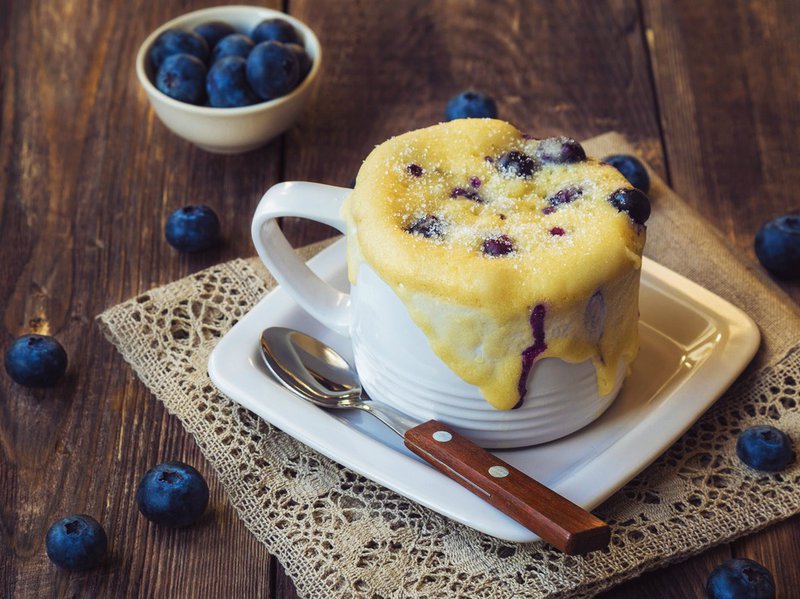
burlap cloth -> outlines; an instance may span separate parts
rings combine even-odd
[[[779,474],[762,474],[743,467],[735,456],[735,440],[741,428],[762,423],[778,426],[800,443],[800,415],[797,408],[800,371],[800,309],[754,265],[743,263],[721,235],[655,177],[650,194],[655,211],[648,224],[647,255],[743,308],[758,324],[764,337],[761,350],[749,369],[700,421],[663,456],[595,511],[613,526],[611,549],[584,557],[566,557],[543,543],[513,544],[489,537],[423,508],[321,456],[216,392],[206,373],[207,358],[217,342],[275,283],[256,259],[237,260],[205,270],[111,308],[97,318],[105,332],[144,383],[193,436],[218,475],[240,517],[256,537],[280,560],[303,597],[587,597],[650,569],[676,561],[800,512],[800,463]],[[633,151],[618,134],[607,134],[584,144],[592,156]],[[318,246],[301,250],[306,257],[320,250]]]

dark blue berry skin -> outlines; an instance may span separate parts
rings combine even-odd
[[[30,387],[48,387],[57,383],[62,377],[67,369],[68,361],[67,353],[58,341],[51,336],[28,334],[15,339],[5,354],[5,368],[9,376],[19,384]]]
[[[754,246],[757,257],[763,266],[775,275],[787,278],[793,278],[800,277],[800,213],[780,216],[764,224],[756,234]]]
[[[586,159],[586,155],[584,150],[578,142],[571,138],[563,136],[543,139],[539,142],[536,148],[534,155],[538,162],[542,164],[566,164],[580,162]]]
[[[298,85],[300,74],[300,67],[295,53],[283,43],[275,41],[258,43],[247,58],[247,77],[251,86],[259,97],[264,100],[270,100],[285,95]]]
[[[195,523],[204,513],[208,504],[209,494],[208,486],[202,475],[194,468],[184,463],[175,461],[159,464],[147,472],[141,480],[136,491],[136,499],[140,512],[148,519],[160,525],[175,528],[182,528]]]
[[[294,52],[298,61],[300,72],[299,81],[303,81],[311,69],[312,61],[310,57],[303,46],[293,43],[285,45]]]
[[[213,49],[220,40],[227,36],[235,33],[235,29],[230,24],[219,21],[212,21],[200,25],[194,28],[193,31],[204,38],[209,49]]]
[[[498,169],[507,176],[511,176],[525,178],[531,177],[537,166],[532,158],[526,154],[516,151],[510,151],[499,158],[497,162]]]
[[[451,98],[446,105],[445,114],[446,121],[465,118],[496,118],[498,114],[496,104],[492,98],[480,92],[473,90],[467,90]]]
[[[172,213],[168,219],[165,229],[165,235],[169,244],[180,251],[187,252],[196,252],[208,249],[217,243],[220,233],[220,222],[215,212],[206,205],[190,205],[179,209]]]
[[[275,41],[285,43],[293,43],[302,45],[302,41],[299,35],[292,25],[288,21],[281,19],[268,19],[259,23],[252,31],[251,37],[256,44],[266,41]]]
[[[235,56],[246,59],[253,48],[255,44],[248,36],[242,34],[234,33],[221,39],[214,48],[211,59],[212,65],[223,58],[230,56]]]
[[[633,156],[624,154],[606,156],[602,162],[615,167],[628,181],[632,186],[646,193],[650,190],[650,180],[649,175],[645,167],[638,159]]]
[[[764,566],[752,560],[740,558],[728,560],[713,570],[707,579],[706,588],[706,594],[709,599],[772,599],[776,597],[775,583],[772,575]]]
[[[212,107],[222,108],[248,106],[260,101],[251,88],[246,76],[246,61],[241,57],[230,56],[218,61],[209,70],[206,82],[206,87],[209,103]]]
[[[782,470],[794,461],[795,456],[791,439],[782,431],[770,426],[753,426],[742,431],[737,439],[736,450],[737,455],[741,461],[751,468],[762,471],[773,472]]]
[[[59,567],[73,571],[78,571],[91,569],[99,565],[106,554],[108,543],[106,533],[101,525],[93,518],[87,515],[70,515],[56,522],[51,526],[46,535],[46,551],[49,559]]]
[[[209,47],[204,38],[196,33],[173,29],[169,29],[161,34],[155,41],[149,52],[149,56],[154,72],[158,71],[163,62],[170,56],[178,54],[188,54],[194,56],[204,63],[209,59]]]
[[[156,76],[156,86],[161,92],[178,101],[194,104],[202,104],[205,98],[205,82],[207,71],[205,65],[196,57],[186,54],[177,54],[169,57],[163,62]]]
[[[411,234],[420,235],[426,238],[441,238],[444,234],[444,224],[439,218],[434,215],[427,215],[420,218],[407,227],[405,230]]]
[[[484,254],[491,256],[502,256],[510,253],[514,251],[514,247],[510,238],[506,235],[502,235],[496,238],[488,238],[483,241],[482,247]]]
[[[649,199],[642,191],[635,189],[620,189],[611,194],[609,198],[610,203],[619,211],[626,212],[632,221],[643,226],[650,216],[651,210]]]

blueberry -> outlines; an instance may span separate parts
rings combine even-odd
[[[214,63],[207,75],[206,86],[209,102],[212,107],[238,107],[251,105],[259,102],[259,99],[252,90],[246,76],[246,61],[242,58],[234,56],[229,56]]]
[[[311,69],[312,61],[305,48],[301,45],[293,43],[290,43],[286,46],[294,52],[298,61],[300,72],[299,81],[303,81]]]
[[[563,136],[543,139],[539,142],[535,151],[535,158],[542,164],[564,164],[580,162],[586,159],[586,155],[584,150],[578,142],[571,138]]]
[[[545,209],[545,213],[551,213],[558,207],[564,204],[570,203],[576,200],[581,196],[583,192],[582,188],[575,186],[570,186],[560,190],[548,198],[549,206]]]
[[[141,480],[136,491],[136,499],[140,512],[148,519],[160,525],[176,528],[186,527],[196,522],[205,512],[209,498],[208,486],[202,475],[194,468],[182,462],[175,461],[160,464],[148,471]]]
[[[439,218],[434,215],[426,215],[426,216],[419,218],[406,228],[405,231],[412,234],[420,235],[426,238],[430,238],[434,237],[438,238],[444,236],[444,224]]]
[[[518,151],[511,151],[502,155],[497,162],[498,169],[507,176],[512,176],[526,178],[531,177],[536,167],[534,160],[528,155]]]
[[[507,235],[502,235],[498,237],[485,239],[482,246],[483,251],[486,255],[493,256],[500,256],[508,254],[514,251],[513,243]]]
[[[762,265],[774,274],[781,277],[800,277],[800,213],[780,216],[762,225],[755,237],[755,252]]]
[[[203,205],[189,205],[177,210],[170,215],[166,224],[165,233],[168,243],[178,250],[186,252],[196,252],[211,248],[217,241],[220,234],[220,222],[216,214],[210,207]]]
[[[424,172],[421,166],[412,163],[406,166],[407,173],[415,177],[421,177]]]
[[[47,387],[56,384],[62,377],[67,369],[68,361],[66,351],[56,339],[50,336],[34,334],[27,334],[15,339],[5,354],[5,368],[10,377],[19,384],[30,387]]]
[[[149,56],[154,72],[157,72],[162,63],[170,56],[178,54],[188,54],[194,56],[204,63],[208,60],[209,52],[209,47],[204,38],[196,33],[174,29],[170,29],[163,32],[155,41],[149,51]]]
[[[302,41],[299,35],[292,25],[287,20],[277,18],[275,19],[268,19],[260,22],[252,31],[251,36],[256,44],[266,41],[275,41],[285,43],[293,43],[302,45]]]
[[[450,197],[452,198],[463,197],[469,200],[474,201],[478,203],[484,203],[484,200],[475,189],[469,189],[462,187],[455,187],[451,192]]]
[[[478,91],[470,90],[460,93],[449,100],[446,106],[445,113],[445,117],[447,121],[464,118],[496,118],[498,114],[496,104],[492,98]]]
[[[299,75],[300,69],[296,54],[284,44],[276,41],[268,41],[257,44],[248,57],[246,70],[248,80],[257,95],[265,101],[285,95],[295,88],[299,81]]]
[[[709,599],[774,599],[776,596],[775,583],[772,575],[764,566],[750,559],[737,558],[726,561],[712,571],[707,580],[706,587],[706,594]]]
[[[201,104],[205,98],[205,81],[207,73],[205,65],[196,57],[186,54],[176,54],[165,59],[158,71],[156,78],[156,87],[162,92],[172,98],[184,102],[194,104]]]
[[[211,59],[212,65],[223,58],[230,56],[235,56],[246,59],[249,54],[252,50],[254,46],[254,42],[247,36],[242,34],[234,33],[221,39],[214,48]]]
[[[633,156],[625,154],[619,154],[615,155],[609,155],[602,159],[602,162],[610,165],[616,168],[628,181],[632,186],[646,193],[649,191],[650,183],[649,175],[645,167],[638,159]]]
[[[793,462],[795,457],[792,442],[784,432],[774,427],[761,425],[748,428],[741,432],[737,440],[736,453],[740,460],[753,469],[770,472],[780,471]]]
[[[106,533],[101,525],[93,517],[86,515],[70,515],[54,523],[47,532],[45,541],[47,554],[50,560],[58,566],[68,570],[87,570],[95,567],[100,564],[107,551],[108,542]]]
[[[651,211],[649,199],[642,191],[635,189],[620,189],[610,194],[609,199],[610,203],[619,211],[626,212],[635,223],[642,225],[648,220]]]
[[[220,21],[212,21],[200,25],[194,28],[193,31],[205,39],[206,42],[209,49],[213,49],[220,40],[227,36],[235,33],[235,29],[230,24]]]

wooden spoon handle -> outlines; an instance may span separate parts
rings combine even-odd
[[[431,420],[408,430],[404,436],[404,443],[413,452],[454,480],[541,537],[541,538],[567,554],[581,554],[607,547],[610,540],[610,529],[608,525],[585,510],[478,446],[443,423]]]

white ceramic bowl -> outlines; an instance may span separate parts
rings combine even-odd
[[[168,128],[181,137],[210,152],[228,154],[245,152],[262,146],[286,130],[296,121],[306,102],[312,85],[320,71],[322,55],[320,44],[314,32],[302,22],[282,12],[262,7],[233,5],[208,8],[185,14],[166,23],[151,33],[139,48],[136,59],[137,76],[159,118]],[[291,23],[302,38],[307,52],[312,61],[311,70],[298,87],[285,96],[250,106],[234,108],[214,108],[194,105],[178,101],[160,92],[154,85],[152,69],[147,58],[149,49],[160,34],[170,28],[191,30],[196,26],[209,21],[226,21],[238,31],[248,35],[258,22],[269,18],[281,18]]]

